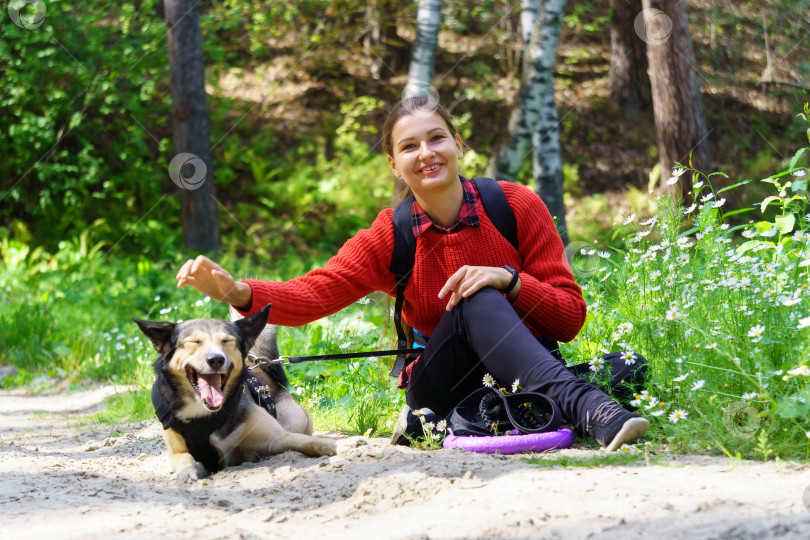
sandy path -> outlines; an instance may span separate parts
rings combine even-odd
[[[455,451],[420,452],[388,445],[387,440],[372,439],[369,445],[330,458],[308,458],[292,452],[221,472],[206,483],[182,483],[169,476],[157,421],[101,428],[90,421],[100,402],[112,389],[102,388],[86,392],[33,397],[17,392],[0,392],[0,515],[3,538],[111,538],[354,538],[807,538],[810,524],[810,464],[734,463],[718,458],[684,456],[668,458],[661,464],[585,468],[535,467],[515,458],[485,456]],[[594,451],[573,448],[564,452],[586,456]]]

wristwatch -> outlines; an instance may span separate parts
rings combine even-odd
[[[512,273],[512,278],[508,285],[504,288],[500,290],[502,293],[507,294],[515,287],[519,279],[519,274],[517,270],[508,265],[504,265],[503,268]]]

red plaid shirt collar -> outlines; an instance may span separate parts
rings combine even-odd
[[[415,237],[417,238],[429,228],[431,227],[443,234],[448,234],[454,231],[459,225],[463,224],[474,227],[479,227],[479,220],[476,205],[479,197],[477,189],[472,181],[460,176],[460,180],[463,188],[463,200],[459,215],[455,223],[451,227],[446,228],[434,223],[422,209],[418,202],[414,199],[411,206],[412,214],[412,230]]]

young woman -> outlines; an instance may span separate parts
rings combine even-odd
[[[406,368],[400,378],[409,408],[427,408],[444,417],[460,400],[482,385],[482,377],[488,372],[504,388],[518,380],[522,390],[545,393],[559,405],[563,417],[611,451],[643,434],[650,422],[623,408],[595,386],[573,375],[539,340],[571,341],[583,326],[587,307],[568,265],[562,241],[542,200],[528,188],[514,183],[499,182],[517,222],[518,251],[499,232],[485,212],[474,184],[458,174],[463,144],[446,110],[422,96],[402,101],[392,109],[383,129],[383,146],[394,176],[402,180],[413,197],[413,234],[417,238],[414,269],[404,293],[403,318],[428,340],[423,354]],[[324,267],[287,282],[235,281],[228,272],[204,256],[186,262],[177,274],[178,286],[190,285],[214,299],[229,303],[246,316],[273,302],[269,323],[290,326],[302,325],[338,311],[375,290],[395,295],[396,281],[390,270],[394,238],[391,208],[381,212],[372,225],[349,239]]]

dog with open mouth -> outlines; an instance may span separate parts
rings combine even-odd
[[[250,362],[248,354],[255,358],[277,358],[275,327],[267,324],[269,304],[254,315],[233,321],[214,319],[196,319],[178,323],[145,321],[133,318],[160,355],[154,364],[156,375],[151,395],[156,414],[163,426],[171,471],[179,476],[200,478],[224,468],[290,450],[295,450],[310,456],[334,455],[340,447],[353,447],[365,442],[359,437],[338,440],[314,436],[311,415],[297,403],[285,388],[288,380],[281,366]]]

